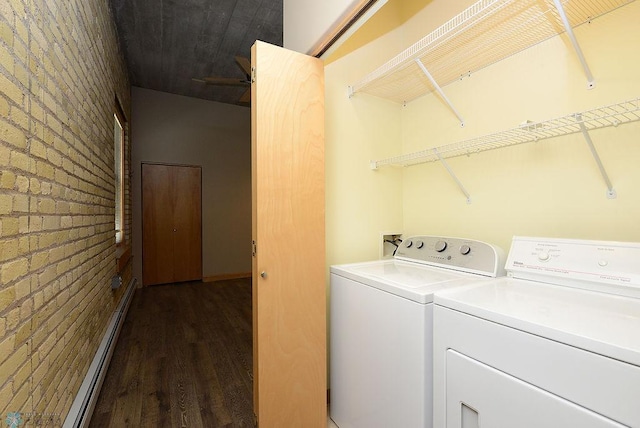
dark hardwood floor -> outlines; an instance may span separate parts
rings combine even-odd
[[[254,423],[252,404],[252,355],[251,280],[247,278],[209,283],[195,282],[149,287],[136,290],[111,361],[91,422],[91,427],[251,427]]]

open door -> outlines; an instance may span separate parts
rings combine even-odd
[[[260,428],[305,427],[326,427],[326,315],[324,193],[324,71],[322,60],[257,41],[252,48],[252,187],[252,238],[254,242],[253,278],[254,372],[254,408]]]

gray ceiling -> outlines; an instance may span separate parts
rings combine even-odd
[[[234,60],[235,55],[250,58],[251,45],[258,39],[277,45],[282,45],[283,0],[110,0],[120,41],[128,65],[132,85],[165,92],[226,103],[236,104],[247,88],[241,87],[208,85],[196,82],[191,79],[213,76],[243,79],[245,75]]]

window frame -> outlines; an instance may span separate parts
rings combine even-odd
[[[126,121],[120,105],[117,101],[114,111],[114,155],[115,195],[114,200],[115,202],[114,223],[116,246],[126,246],[127,240],[126,228],[125,205],[126,205],[125,196],[126,165],[125,162],[126,138]],[[120,129],[119,151],[116,147],[116,123]],[[119,178],[117,167],[119,164]],[[119,220],[119,228],[116,228]]]
[[[114,184],[117,188],[114,195],[114,207],[118,212],[120,220],[119,229],[121,238],[118,241],[118,235],[116,231],[114,238],[116,242],[115,248],[116,264],[116,269],[118,274],[124,274],[130,263],[132,254],[131,247],[131,237],[129,236],[131,231],[131,196],[126,194],[127,187],[131,189],[129,126],[121,104],[117,96],[115,97],[114,116],[114,174],[116,181]],[[116,121],[121,129],[119,150],[120,154],[119,159],[116,159]],[[119,183],[117,180],[116,161],[119,161],[120,169]],[[119,194],[119,206],[115,202],[118,192]],[[114,213],[114,230],[116,225],[116,213]]]

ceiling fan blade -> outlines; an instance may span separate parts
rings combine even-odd
[[[250,59],[244,58],[246,57],[235,56],[235,60],[236,62],[248,77],[249,76],[251,75],[251,64],[249,60]]]
[[[239,103],[244,104],[250,104],[251,100],[251,88],[248,88],[239,99]]]
[[[199,79],[191,79],[198,82],[205,83],[211,85],[239,86],[247,86],[251,83],[244,79],[231,78],[219,77],[206,77]]]

